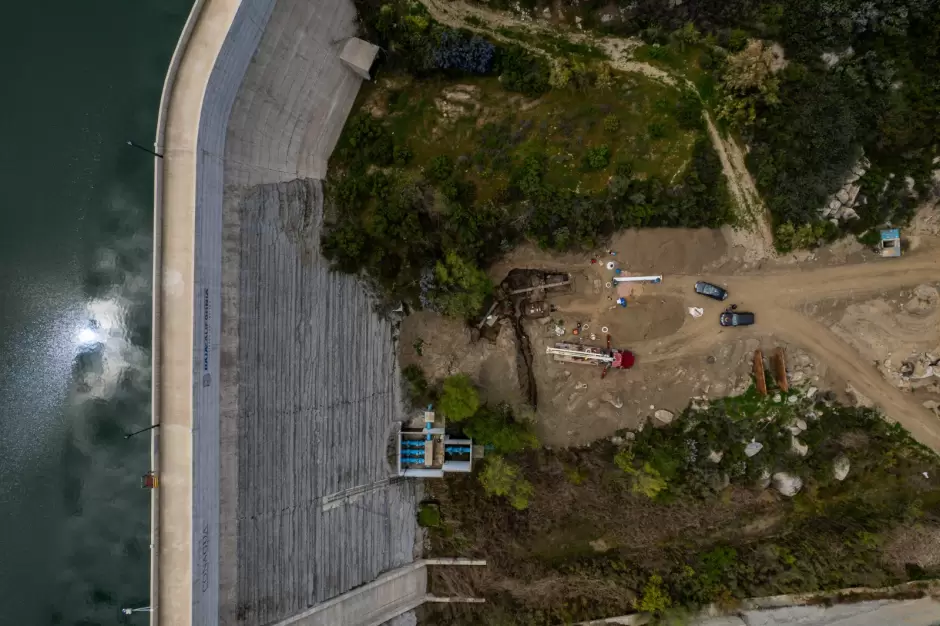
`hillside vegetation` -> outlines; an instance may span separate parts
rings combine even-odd
[[[855,207],[859,217],[842,224],[856,234],[888,222],[903,225],[932,186],[940,123],[940,13],[930,0],[797,0],[790,2],[766,0],[687,0],[678,4],[656,0],[616,0],[611,3],[594,1],[558,4],[570,24],[577,16],[583,29],[621,36],[638,36],[649,44],[636,57],[681,73],[692,79],[729,130],[749,145],[747,164],[778,228],[788,222],[794,230],[822,222],[819,212],[839,189],[863,153],[873,166],[860,182],[864,202]],[[813,245],[825,233],[821,227],[804,229],[801,237],[782,236],[781,247]],[[762,54],[771,47],[760,42],[778,43],[784,62],[770,72]],[[514,3],[492,0],[486,6],[507,6]],[[536,7],[534,2],[524,0],[516,7]]]
[[[449,607],[427,623],[470,624],[559,624],[640,611],[667,617],[684,614],[713,602],[729,610],[742,598],[855,587],[876,588],[940,575],[940,563],[918,565],[922,552],[899,549],[913,528],[922,536],[935,536],[940,525],[940,462],[896,425],[889,425],[874,411],[844,407],[797,392],[761,399],[752,388],[747,394],[688,410],[664,428],[647,427],[638,433],[578,449],[521,451],[500,456],[498,463],[516,468],[512,478],[524,485],[525,506],[487,490],[486,483],[473,477],[452,477],[428,485],[442,512],[440,525],[430,531],[434,554],[487,558],[486,570],[439,572],[432,583],[438,595],[478,593],[487,597],[487,606]],[[779,492],[798,484],[799,492],[790,499]],[[745,451],[753,441],[764,446],[750,457]]]
[[[388,3],[360,11],[376,41],[389,51],[374,86],[364,89],[331,160],[328,193],[333,206],[322,244],[325,255],[342,271],[368,274],[386,297],[464,317],[476,315],[491,288],[480,270],[525,238],[555,250],[594,248],[618,229],[659,226],[716,227],[734,220],[720,163],[704,133],[699,99],[694,94],[661,85],[641,76],[620,74],[593,60],[593,50],[576,48],[556,64],[517,45],[498,45],[481,37],[434,23],[419,3]]]

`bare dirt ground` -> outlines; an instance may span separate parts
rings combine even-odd
[[[589,254],[550,255],[532,247],[521,247],[492,269],[497,282],[511,268],[522,267],[574,272],[573,292],[550,300],[557,308],[550,321],[525,321],[532,347],[539,400],[536,424],[547,445],[577,445],[607,436],[621,428],[639,428],[657,408],[680,412],[693,397],[719,397],[743,391],[749,383],[753,350],[785,346],[790,356],[791,372],[799,371],[800,382],[845,394],[849,385],[929,448],[940,450],[940,418],[922,403],[939,397],[928,388],[911,391],[901,387],[881,367],[886,359],[935,350],[940,343],[940,296],[935,296],[940,274],[940,240],[923,235],[917,248],[899,259],[883,259],[860,253],[848,263],[843,255],[823,252],[807,262],[767,262],[760,270],[744,269],[735,262],[735,250],[720,231],[655,230],[622,233],[610,244],[617,256],[598,250],[593,265]],[[455,322],[432,321],[425,312],[405,320],[402,331],[402,363],[418,362],[434,379],[462,369],[477,379],[495,382],[495,397],[509,401],[515,395],[507,389],[516,381],[509,373],[518,364],[513,354],[485,341],[470,345],[469,331],[433,330]],[[599,367],[554,362],[544,350],[558,340],[576,340],[570,332],[577,322],[588,325],[580,337],[584,342],[603,346],[606,326],[614,347],[631,349],[637,356],[637,365],[630,371],[612,371],[601,381]],[[742,328],[722,328],[717,319],[724,305],[694,293],[693,284],[701,278],[729,289],[731,301],[756,314],[757,324]],[[644,285],[628,298],[628,308],[617,307],[606,264],[611,259],[627,274],[664,274],[661,285]],[[410,342],[425,336],[424,357],[417,357]],[[705,315],[697,319],[688,314],[688,307],[704,307]],[[567,333],[561,338],[554,332],[559,320]],[[515,338],[504,340],[503,347],[515,349]]]

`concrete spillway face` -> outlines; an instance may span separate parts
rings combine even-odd
[[[206,266],[205,280],[217,286],[219,354],[219,478],[217,615],[219,622],[251,626],[277,622],[374,579],[380,573],[412,561],[414,555],[416,484],[389,481],[385,436],[402,416],[399,376],[390,325],[375,314],[372,301],[355,278],[334,273],[319,252],[323,205],[321,178],[363,79],[339,60],[343,42],[356,33],[354,6],[347,0],[280,0],[276,3],[254,2],[241,27],[233,26],[216,68],[238,67],[247,46],[249,60],[232,102],[224,132],[224,147],[212,145],[204,154],[207,174],[220,167],[222,198],[204,196],[208,219],[200,224],[209,238],[207,257],[218,254],[215,268]],[[358,494],[341,505],[320,506],[347,492]],[[257,23],[266,24],[254,45],[246,33]],[[217,89],[220,103],[229,87],[222,74]],[[212,605],[211,590],[196,605]],[[224,151],[225,159],[212,158],[213,150]]]

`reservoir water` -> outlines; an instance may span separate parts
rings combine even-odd
[[[123,617],[120,608],[149,604],[149,495],[139,484],[149,465],[149,435],[124,440],[124,434],[150,424],[149,388],[153,159],[125,145],[128,139],[151,146],[163,77],[192,0],[97,0],[93,2],[44,0],[9,4],[0,26],[0,74],[3,84],[0,106],[0,353],[0,626],[146,624],[146,613]]]

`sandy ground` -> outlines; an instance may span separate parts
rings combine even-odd
[[[534,371],[538,394],[537,422],[540,434],[547,445],[577,445],[607,436],[622,428],[638,428],[658,409],[681,411],[693,397],[715,398],[743,391],[749,385],[753,351],[760,346],[767,354],[778,345],[787,348],[792,373],[803,384],[837,392],[844,399],[849,384],[926,445],[940,451],[940,417],[923,406],[923,401],[940,397],[923,388],[913,392],[899,388],[882,367],[885,360],[919,352],[932,352],[940,347],[940,239],[921,233],[919,246],[900,259],[883,259],[844,242],[801,258],[764,259],[758,267],[742,265],[739,252],[723,231],[663,229],[620,233],[610,245],[616,256],[603,249],[592,254],[553,255],[528,246],[520,247],[492,269],[496,282],[513,268],[572,271],[572,292],[549,299],[558,308],[550,320],[524,322],[534,353]],[[401,346],[403,364],[418,363],[435,379],[460,370],[493,386],[491,399],[522,398],[508,389],[519,380],[517,356],[498,347],[515,349],[515,339],[471,344],[469,330],[445,330],[455,323],[424,312],[404,321]],[[612,371],[602,381],[600,367],[554,362],[544,350],[559,340],[578,340],[570,332],[577,322],[588,325],[580,340],[603,346],[607,326],[614,347],[630,349],[637,355],[637,365],[630,371]],[[628,308],[617,307],[606,264],[613,259],[626,274],[664,274],[663,284],[642,286],[628,298]],[[721,328],[717,319],[724,305],[732,302],[756,314],[757,324],[744,328]],[[694,294],[693,285],[700,278],[726,287],[732,295],[726,304]],[[417,337],[425,338],[424,356],[418,358],[410,344]],[[694,319],[687,311],[690,306],[705,308],[704,317]],[[559,321],[567,332],[561,339],[554,333]]]

